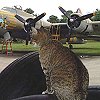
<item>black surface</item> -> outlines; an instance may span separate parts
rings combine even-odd
[[[41,94],[46,88],[45,77],[40,65],[38,53],[34,52],[30,53],[29,53],[16,60],[9,65],[1,72],[0,77],[0,100],[9,100],[20,97],[25,96],[36,94]]]
[[[51,95],[30,95],[32,96],[28,96],[15,99],[13,100],[59,100],[55,97],[57,96]],[[100,100],[100,86],[89,86],[88,91],[88,95],[86,100]]]
[[[94,86],[96,85],[92,86],[89,86],[88,91],[88,93],[87,100],[100,100],[100,86]]]

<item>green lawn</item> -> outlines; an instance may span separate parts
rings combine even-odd
[[[14,52],[15,52],[19,51],[17,52],[24,51],[38,51],[38,47],[35,47],[31,44],[25,45],[25,43],[12,43],[12,48]],[[0,52],[2,49],[2,44],[0,44]],[[10,50],[10,45],[8,45],[8,50]]]
[[[82,55],[100,55],[100,42],[94,41],[88,41],[87,43],[83,44],[73,44],[73,47],[75,47],[71,50],[77,54]],[[14,51],[38,51],[39,49],[39,48],[34,46],[31,44],[30,44],[26,46],[25,43],[14,43],[12,44],[13,50]],[[2,48],[2,44],[0,44],[0,51]],[[63,46],[69,46],[67,44]]]
[[[78,54],[81,55],[100,55],[100,42],[96,41],[89,41],[84,44],[73,44],[73,49],[71,50]]]
[[[15,44],[15,42],[12,46],[14,51],[36,51],[40,48],[36,47],[35,47],[31,44],[25,45],[24,43],[22,44]]]

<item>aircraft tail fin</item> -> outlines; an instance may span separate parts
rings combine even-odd
[[[78,8],[76,12],[77,13],[83,14],[82,13],[82,12],[80,8]]]

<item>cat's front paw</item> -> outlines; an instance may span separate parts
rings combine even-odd
[[[54,91],[53,90],[49,91],[47,90],[41,93],[44,94],[54,94]]]

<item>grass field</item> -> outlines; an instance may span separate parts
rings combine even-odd
[[[100,42],[94,41],[88,41],[87,43],[83,44],[73,44],[73,47],[75,47],[71,50],[74,52],[79,55],[99,55],[100,57]],[[38,47],[34,46],[31,44],[27,45],[27,46],[23,43],[13,43],[12,45],[14,53],[15,52],[19,51],[17,52],[24,51],[37,51],[40,49]],[[0,51],[2,48],[2,44],[0,44]],[[69,46],[67,44],[63,46]],[[8,49],[10,49],[9,47]]]
[[[38,47],[35,47],[31,44],[25,45],[25,43],[12,43],[12,48],[14,52],[15,52],[19,51],[17,52],[24,51],[22,52],[27,51],[38,51]],[[0,44],[0,52],[2,49],[2,44]],[[8,49],[10,52],[10,45],[8,45]]]
[[[100,56],[100,42],[98,41],[88,41],[84,44],[73,44],[73,47],[72,52],[73,50],[76,54],[83,55],[95,55]]]

